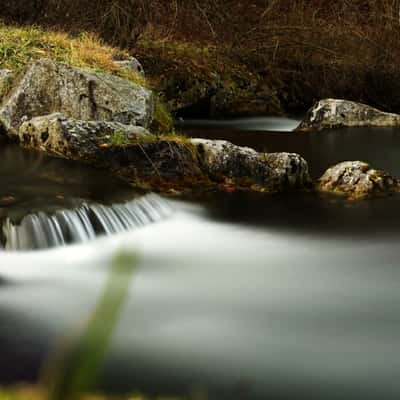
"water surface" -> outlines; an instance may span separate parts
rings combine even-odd
[[[399,196],[353,203],[336,198],[309,194],[271,196],[252,193],[210,193],[202,198],[186,201],[169,201],[175,211],[173,215],[154,224],[82,245],[33,253],[0,253],[0,380],[5,382],[35,379],[44,360],[90,313],[106,280],[110,257],[121,247],[136,251],[139,256],[139,266],[103,372],[102,386],[115,391],[138,389],[155,393],[186,393],[198,390],[208,391],[212,399],[230,398],[251,399],[279,398],[336,399],[398,399],[400,395],[400,277],[398,244],[400,239]],[[372,165],[400,175],[400,163],[395,155],[400,135],[398,130],[346,130],[307,134],[255,132],[227,128],[207,129],[190,127],[186,133],[195,136],[225,138],[235,142],[273,151],[298,151],[307,159],[315,176],[334,162],[357,159],[369,161]]]

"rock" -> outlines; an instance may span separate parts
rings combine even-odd
[[[133,71],[134,72],[138,73],[144,77],[145,77],[145,72],[143,67],[141,63],[134,57],[129,57],[128,59],[124,60],[117,60],[113,62],[118,66],[122,68],[126,68]]]
[[[328,128],[353,127],[391,127],[400,126],[400,115],[384,112],[364,104],[344,100],[330,99],[324,99],[315,104],[307,113],[304,119],[297,129],[299,131],[316,131]]]
[[[126,178],[137,186],[161,190],[167,187],[179,188],[192,188],[201,185],[207,186],[219,183],[262,191],[275,192],[304,188],[310,184],[307,164],[299,155],[286,153],[261,154],[250,148],[237,146],[225,141],[218,141],[199,139],[164,140],[152,135],[142,127],[124,125],[118,122],[96,121],[85,121],[69,118],[59,112],[48,116],[37,117],[23,123],[19,130],[19,139],[22,146],[37,149],[56,156],[88,163],[97,167],[109,169]]]
[[[269,154],[259,153],[250,148],[237,146],[229,142],[220,140],[192,139],[191,141],[196,147],[199,155],[202,168],[212,180],[225,183],[233,183],[240,186],[249,186],[258,187],[260,190],[273,192],[304,188],[310,185],[310,180],[307,162],[297,154],[285,153],[273,153]]]
[[[19,130],[19,139],[22,146],[30,148],[37,148],[49,154],[75,160],[84,161],[96,160],[99,152],[99,148],[116,144],[125,144],[144,137],[150,133],[145,129],[138,126],[128,126],[118,122],[100,121],[85,121],[68,118],[63,113],[55,113],[50,115],[34,118],[23,123]]]
[[[85,121],[69,118],[59,112],[50,115],[34,118],[23,123],[19,130],[19,139],[22,146],[28,148],[36,149],[51,155],[87,163],[96,167],[109,169],[125,178],[138,186],[162,191],[163,185],[187,186],[204,179],[204,174],[200,169],[192,149],[182,143],[160,140],[142,127],[136,126],[128,126],[117,122],[101,121]]]
[[[352,199],[361,199],[384,195],[399,191],[400,187],[399,181],[394,178],[387,173],[370,168],[369,164],[359,161],[346,161],[338,164],[328,169],[318,181],[317,186],[317,190],[324,192],[333,193],[346,196]]]
[[[14,75],[12,71],[7,69],[0,69],[0,99],[7,93],[10,87],[11,82]]]
[[[116,122],[126,125],[138,125],[147,128],[152,122],[154,111],[154,98],[152,92],[140,86],[115,76],[108,74],[84,70],[57,63],[47,59],[41,59],[30,64],[24,76],[0,110],[0,120],[9,135],[18,135],[18,130],[22,122],[33,118],[58,112],[62,112],[65,116],[79,120],[95,121],[109,121]]]

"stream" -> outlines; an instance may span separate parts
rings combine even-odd
[[[19,227],[26,216],[36,216],[27,229],[2,238],[3,247],[14,251],[0,250],[0,384],[36,381],[46,360],[85,321],[98,300],[108,276],[111,258],[120,249],[135,251],[140,260],[100,378],[102,389],[117,392],[141,391],[156,394],[208,393],[209,399],[292,399],[398,399],[400,395],[400,270],[399,266],[400,196],[351,203],[340,198],[309,193],[274,195],[255,193],[208,193],[195,199],[173,200],[133,190],[126,184],[102,172],[60,160],[54,160],[6,145],[1,151],[0,188],[0,217]],[[317,178],[328,167],[340,161],[360,159],[400,177],[400,131],[395,129],[348,129],[309,133],[293,133],[297,120],[256,118],[230,121],[181,121],[180,128],[186,135],[228,140],[264,151],[287,151],[300,153],[309,163],[312,175]],[[63,217],[52,222],[51,229],[44,223],[55,213],[83,206],[86,212],[75,216],[80,224],[89,216],[97,238],[75,235]],[[60,226],[62,242],[32,241],[32,224],[47,232]],[[19,251],[38,247],[47,247],[39,251]],[[95,216],[99,206],[103,217]]]

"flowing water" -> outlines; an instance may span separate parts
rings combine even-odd
[[[35,152],[23,151],[16,146],[2,144],[0,148],[0,231],[2,247],[6,250],[30,250],[54,247],[91,240],[100,235],[109,235],[143,226],[166,217],[170,212],[168,205],[157,196],[134,191],[128,184],[104,172],[81,165],[57,159],[51,159]]]
[[[400,394],[400,258],[398,245],[400,237],[400,196],[361,202],[349,202],[335,197],[307,194],[271,196],[251,193],[209,193],[202,198],[180,201],[163,200],[150,196],[157,210],[168,202],[167,212],[156,213],[158,222],[79,244],[35,252],[0,252],[0,382],[15,382],[36,379],[44,360],[87,318],[104,286],[113,253],[122,248],[137,251],[139,265],[102,374],[102,387],[116,391],[137,389],[152,393],[181,393],[208,391],[210,398],[255,399],[275,398],[340,399],[398,399]],[[400,177],[400,161],[396,153],[400,145],[400,131],[391,129],[354,129],[305,134],[271,131],[287,122],[256,119],[250,121],[206,122],[185,122],[182,127],[188,135],[226,139],[262,150],[299,152],[309,161],[312,174],[318,177],[327,166],[339,161],[361,159]],[[78,207],[53,202],[53,193],[75,186],[65,181],[46,191],[46,210],[42,211],[34,199],[41,196],[33,177],[27,177],[25,186],[13,181],[10,167],[9,184],[1,183],[4,198],[21,198],[21,209],[10,217],[15,222],[24,221],[24,215],[45,212],[47,217],[60,210],[88,210],[88,204],[107,208],[147,198],[128,189],[108,190],[110,197],[104,198],[105,177],[92,176],[81,181],[84,188],[92,187],[90,195],[74,188],[74,195],[63,197],[77,199]],[[69,169],[56,172],[55,176],[71,176]],[[25,176],[31,168],[20,169],[16,176]],[[17,206],[8,204],[8,217]],[[247,125],[257,126],[257,131],[245,129]]]

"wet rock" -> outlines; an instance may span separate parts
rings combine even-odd
[[[145,76],[145,72],[143,67],[141,63],[134,57],[129,57],[128,59],[124,60],[117,60],[113,62],[118,66],[122,68],[126,68],[130,70],[143,76],[144,77]]]
[[[18,135],[18,130],[22,122],[33,118],[58,112],[62,112],[65,116],[79,120],[95,121],[109,121],[116,122],[126,125],[138,125],[147,128],[152,122],[154,111],[154,100],[152,92],[136,84],[112,75],[98,72],[84,70],[57,63],[47,59],[41,59],[30,64],[24,76],[0,110],[0,120],[9,135]]]
[[[22,146],[37,149],[56,156],[88,163],[97,167],[110,169],[138,186],[160,190],[175,188],[191,188],[217,184],[221,183],[260,191],[277,192],[307,187],[310,182],[307,163],[297,154],[283,153],[261,154],[250,148],[237,146],[225,141],[177,138],[165,140],[152,135],[142,127],[128,126],[116,122],[94,121],[84,121],[68,118],[60,112],[46,116],[37,117],[23,123],[19,130],[19,139]]]
[[[100,121],[85,121],[68,118],[63,113],[56,113],[46,116],[37,117],[23,123],[19,130],[19,139],[22,146],[26,147],[39,149],[49,154],[80,161],[90,160],[96,158],[99,148],[118,144],[123,145],[147,136],[149,133],[146,129],[138,126],[130,126],[122,124],[118,122]]]
[[[344,100],[330,99],[324,99],[315,104],[307,113],[304,119],[297,129],[299,131],[316,131],[328,128],[353,127],[393,127],[400,126],[400,115],[384,112],[364,104]]]
[[[272,154],[259,153],[250,148],[237,146],[229,142],[220,140],[192,139],[191,142],[196,146],[199,156],[202,168],[211,179],[218,182],[227,183],[232,183],[241,186],[250,186],[259,190],[273,192],[304,188],[310,185],[310,180],[307,163],[303,158],[296,154],[288,153],[270,153]]]
[[[399,191],[400,187],[399,181],[394,178],[385,172],[373,169],[367,163],[359,161],[349,161],[340,163],[328,169],[318,181],[317,185],[317,189],[322,192],[333,193],[346,196],[352,199],[361,199],[384,195]]]
[[[199,167],[197,159],[192,148],[185,144],[172,141],[161,140],[151,134],[143,127],[125,125],[117,122],[99,121],[85,121],[69,118],[59,112],[47,116],[37,117],[23,123],[19,130],[19,138],[21,146],[42,151],[50,155],[87,163],[96,167],[109,169],[125,178],[138,186],[158,190],[163,190],[163,185],[175,185],[188,186],[204,178],[204,174]]]

